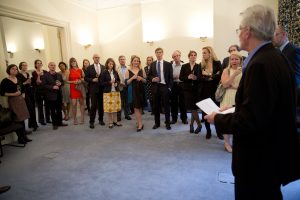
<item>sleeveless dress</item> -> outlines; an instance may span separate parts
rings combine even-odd
[[[131,82],[132,88],[132,104],[134,108],[138,108],[139,109],[144,107],[146,100],[145,101],[144,87],[144,83],[141,81],[134,80]],[[129,80],[133,75],[134,77],[134,73],[131,70],[127,70],[129,71]],[[143,73],[142,69],[140,69],[137,75],[143,77]]]
[[[79,69],[71,68],[70,70],[69,77],[69,81],[75,81],[82,78],[82,70],[78,68]],[[83,97],[80,91],[76,89],[76,84],[70,83],[70,98],[73,99],[78,99],[83,98]]]
[[[221,100],[221,104],[220,102],[221,107],[227,106],[231,106],[235,105],[235,98],[237,90],[237,88],[241,79],[242,75],[242,73],[241,73],[235,77],[232,84],[234,88],[226,88],[225,94],[222,101]],[[229,70],[229,75],[235,73],[233,72],[237,71],[231,68]]]
[[[62,102],[67,104],[70,103],[70,86],[68,82],[67,84],[69,72],[65,72],[65,74],[64,74],[60,72],[59,72],[62,76],[62,78],[64,82],[64,84],[62,88],[61,87],[62,97]]]

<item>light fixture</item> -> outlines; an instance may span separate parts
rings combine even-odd
[[[93,45],[90,44],[87,44],[83,45],[85,49],[87,49]]]
[[[200,38],[201,42],[205,42],[207,39],[207,37],[205,36],[200,36]]]
[[[13,58],[13,52],[9,51],[6,53],[10,54],[10,58]]]
[[[154,42],[152,41],[148,41],[145,43],[147,43],[151,46],[153,46]]]
[[[41,53],[41,50],[37,48],[35,50],[39,53]]]
[[[7,52],[10,56],[10,58],[13,58],[13,55],[16,51],[16,45],[13,43],[8,43],[7,46]]]
[[[45,47],[44,46],[44,39],[42,38],[36,38],[33,42],[33,49],[39,53],[41,53],[41,49],[42,51]]]

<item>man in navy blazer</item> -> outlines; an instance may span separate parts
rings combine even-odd
[[[293,69],[295,73],[295,76],[298,88],[300,85],[300,48],[289,42],[288,37],[287,31],[285,30],[284,26],[280,25],[278,25],[275,31],[273,42],[274,46],[279,48],[282,53],[284,54],[290,63],[290,65]]]
[[[97,53],[93,55],[94,64],[90,65],[87,69],[85,76],[85,81],[88,82],[88,86],[91,100],[90,119],[89,124],[90,122],[90,128],[93,129],[97,110],[98,110],[98,116],[99,124],[103,126],[105,125],[105,124],[103,120],[104,113],[103,108],[103,87],[100,83],[100,78],[105,69],[105,66],[100,64],[99,61],[100,61],[100,57]]]
[[[229,133],[233,134],[233,144],[232,167],[233,174],[235,178],[235,196],[237,200],[254,200],[263,199],[282,200],[281,185],[285,185],[300,178],[300,148],[297,136],[295,113],[295,86],[294,75],[290,67],[288,62],[284,57],[272,44],[272,40],[276,25],[274,12],[271,8],[260,5],[255,5],[246,9],[242,14],[242,19],[238,31],[241,49],[249,53],[243,64],[243,75],[236,94],[236,107],[234,113],[226,114],[219,114],[213,113],[204,117],[211,123],[215,123],[216,131],[220,133]]]
[[[157,60],[152,63],[150,67],[148,78],[152,83],[151,88],[153,99],[153,111],[155,118],[155,123],[152,129],[156,129],[161,126],[160,125],[161,98],[162,98],[164,107],[165,117],[166,129],[169,130],[171,129],[170,122],[170,107],[169,98],[171,90],[173,83],[173,71],[171,63],[167,62],[168,61],[163,60],[163,49],[159,47],[155,51],[155,55],[156,53]]]

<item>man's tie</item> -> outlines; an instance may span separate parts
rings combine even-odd
[[[160,82],[161,80],[161,74],[160,61],[158,61],[157,68],[157,77],[158,75]]]

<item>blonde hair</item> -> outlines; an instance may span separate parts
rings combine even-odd
[[[231,68],[231,63],[230,62],[231,56],[238,56],[240,60],[240,66],[238,67],[242,67],[243,62],[243,58],[241,54],[237,52],[232,52],[229,57],[229,60],[227,68],[229,68],[227,69]]]
[[[138,58],[139,60],[139,64],[138,68],[141,69],[141,61],[140,57],[136,55],[132,55],[131,58],[130,67],[132,70],[132,63],[135,58]]]
[[[202,50],[206,50],[208,51],[210,55],[210,59],[213,61],[218,61],[218,59],[212,47],[210,46],[205,46],[207,47],[203,47]],[[202,69],[205,69],[207,65],[207,61],[204,61],[206,60],[202,57],[201,65]]]

